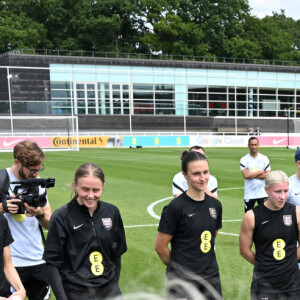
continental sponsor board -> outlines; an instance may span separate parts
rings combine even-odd
[[[123,137],[118,136],[114,137],[108,136],[80,136],[79,138],[78,136],[79,147],[82,148],[103,147],[122,147],[123,145]],[[77,138],[75,137],[51,137],[51,146],[54,148],[77,147]]]

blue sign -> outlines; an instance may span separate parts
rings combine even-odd
[[[175,146],[180,147],[180,146],[184,147],[188,147],[189,145],[189,136],[123,136],[123,147],[135,147],[139,146],[148,147],[170,147]]]

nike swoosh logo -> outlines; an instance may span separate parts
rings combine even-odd
[[[195,213],[191,213],[193,214],[187,214],[188,217],[192,217]]]
[[[275,145],[280,143],[286,140],[286,138],[278,140],[277,141],[274,137],[273,142],[274,146]]]
[[[295,196],[299,194],[300,194],[300,193],[295,193]]]
[[[17,139],[19,140],[15,140],[10,142],[6,142],[6,140],[3,141],[3,146],[6,147],[12,146],[12,145],[17,143],[23,140],[21,139]]]
[[[76,230],[85,224],[81,224],[77,226],[74,225],[73,229]]]
[[[261,225],[268,223],[270,221],[268,220],[260,223],[263,224]]]

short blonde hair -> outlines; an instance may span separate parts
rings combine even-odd
[[[272,171],[266,175],[265,182],[266,187],[269,188],[275,184],[285,182],[285,183],[289,183],[289,179],[286,173],[280,170],[275,170],[277,171]]]

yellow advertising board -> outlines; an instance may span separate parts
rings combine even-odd
[[[119,137],[103,136],[81,136],[78,138],[79,140],[79,148],[103,147],[122,147],[123,145],[123,137],[117,136]],[[55,148],[76,147],[77,147],[77,140],[75,137],[51,137],[51,147]]]

